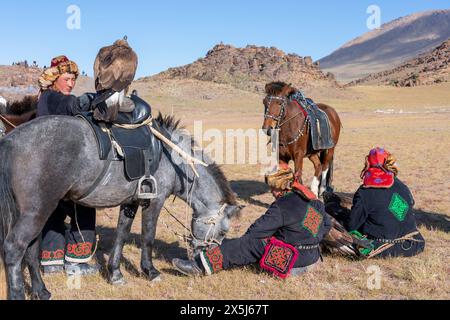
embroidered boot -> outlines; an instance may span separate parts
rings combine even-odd
[[[195,261],[188,260],[184,260],[176,258],[172,260],[172,263],[175,269],[180,272],[188,276],[201,276],[205,274],[205,273],[201,265],[202,264]]]
[[[86,263],[76,263],[66,262],[65,265],[65,271],[67,275],[72,276],[82,276],[93,275],[98,273],[100,268],[97,264],[95,265],[90,265]]]

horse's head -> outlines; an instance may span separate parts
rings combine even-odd
[[[193,212],[195,216],[192,221],[192,233],[193,239],[191,244],[195,254],[212,245],[218,245],[222,242],[229,230],[231,218],[239,214],[241,207],[229,204],[223,204],[217,211],[206,208],[203,210]]]
[[[214,244],[220,244],[229,230],[231,218],[239,214],[241,208],[237,203],[235,194],[231,189],[229,183],[220,167],[216,164],[198,148],[193,148],[196,144],[192,137],[186,131],[179,127],[179,121],[175,121],[174,117],[163,117],[159,115],[156,121],[164,133],[179,147],[196,158],[204,161],[210,165],[208,167],[196,166],[199,177],[197,178],[192,170],[179,156],[177,153],[164,147],[165,151],[164,154],[168,159],[173,170],[175,180],[166,177],[170,176],[168,169],[164,169],[164,177],[171,181],[167,190],[186,202],[193,210],[191,226],[191,232],[192,240],[191,245],[194,252],[198,252],[202,249],[210,246]],[[161,164],[159,169],[163,170]],[[170,185],[173,180],[174,184]]]
[[[265,108],[264,117],[264,121],[262,129],[270,136],[273,129],[279,129],[280,125],[286,114],[286,108],[289,102],[288,97],[292,94],[298,91],[290,85],[283,82],[273,82],[266,85],[265,89],[267,96],[264,98],[263,103]]]

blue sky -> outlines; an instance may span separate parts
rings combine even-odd
[[[205,0],[127,1],[109,0],[47,0],[43,1],[18,0],[9,2],[3,1],[0,5],[0,32],[2,43],[0,50],[0,64],[8,64],[20,60],[37,61],[40,66],[48,65],[52,57],[63,54],[76,61],[81,69],[92,75],[92,65],[99,49],[126,35],[139,57],[138,77],[155,74],[168,68],[190,63],[205,55],[214,45],[221,42],[239,47],[251,44],[262,46],[274,46],[286,52],[312,57],[317,60],[329,54],[348,41],[368,31],[366,23],[369,16],[366,12],[369,5],[378,5],[381,10],[381,22],[385,23],[402,16],[426,10],[450,8],[450,0],[349,0],[345,1],[323,0],[312,1],[292,0],[277,1],[261,0],[229,0],[225,1]],[[70,5],[79,6],[81,13],[81,29],[69,30],[66,23],[70,16],[66,11]]]

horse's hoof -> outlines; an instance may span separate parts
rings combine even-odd
[[[48,290],[44,289],[38,292],[34,292],[31,296],[31,300],[37,300],[46,301],[51,300],[51,294]]]
[[[155,269],[155,270],[148,271],[144,271],[144,275],[151,281],[149,282],[157,282],[161,281],[161,273]]]
[[[152,279],[150,279],[150,282],[155,283],[161,282],[162,280],[162,279],[161,275],[158,276]]]
[[[109,283],[114,286],[122,286],[126,285],[126,281],[123,277],[118,279],[112,280],[110,280]]]
[[[121,272],[120,271],[118,272],[113,272],[111,276],[109,278],[109,283],[112,285],[125,285],[126,283],[126,282]]]

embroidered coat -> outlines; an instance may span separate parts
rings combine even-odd
[[[224,269],[228,269],[235,266],[241,266],[259,262],[263,255],[269,238],[275,236],[277,239],[294,246],[311,246],[318,245],[331,228],[331,221],[328,215],[325,211],[323,203],[317,200],[308,202],[299,195],[295,193],[290,193],[274,202],[263,216],[256,220],[242,237],[235,239],[227,239],[223,241],[222,245],[203,252],[200,256],[203,265],[209,274]],[[303,267],[311,265],[318,261],[320,254],[319,248],[312,249],[299,249],[299,255],[294,267]]]

